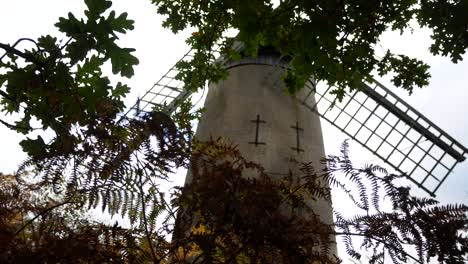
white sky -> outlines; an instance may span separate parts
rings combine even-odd
[[[415,30],[414,35],[408,34],[401,36],[397,33],[385,33],[381,40],[381,45],[385,48],[391,48],[394,52],[401,53],[423,59],[431,65],[431,76],[430,85],[422,89],[416,89],[411,97],[399,89],[391,89],[411,105],[461,143],[468,147],[468,61],[462,62],[456,65],[452,64],[448,58],[436,57],[429,54],[428,50],[430,38],[427,30]],[[175,36],[168,30],[161,27],[162,18],[156,15],[155,7],[151,5],[149,0],[131,1],[115,0],[113,8],[118,12],[128,12],[130,18],[135,20],[135,30],[122,37],[121,42],[124,46],[138,49],[135,53],[141,63],[136,67],[135,76],[126,82],[132,87],[131,95],[127,99],[128,104],[133,103],[137,97],[143,95],[188,49],[184,41],[189,32]],[[58,17],[65,16],[70,11],[79,16],[84,8],[84,3],[80,0],[43,0],[39,1],[27,0],[0,0],[0,42],[13,44],[18,38],[25,37],[36,38],[44,34],[59,36],[53,24],[58,21]],[[438,191],[438,199],[444,202],[468,203],[468,162],[464,162],[457,167]],[[0,171],[6,173],[14,171],[16,166],[25,156],[18,145],[22,138],[1,125],[0,130]],[[327,154],[336,154],[339,150],[339,146],[346,137],[326,123],[322,122],[323,126],[325,145]],[[356,144],[351,143],[353,159],[366,163],[374,162],[375,158]],[[179,176],[176,182],[182,183],[184,178]],[[386,86],[389,81],[381,80]],[[0,112],[0,119],[5,115]],[[463,57],[468,60],[468,56]]]

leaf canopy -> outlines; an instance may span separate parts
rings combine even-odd
[[[244,52],[249,56],[256,56],[260,46],[272,46],[283,55],[291,57],[291,68],[284,77],[290,94],[298,91],[312,75],[317,81],[323,81],[336,88],[332,92],[341,100],[346,90],[359,89],[361,81],[366,80],[374,74],[382,75],[391,74],[393,84],[406,90],[411,93],[414,87],[422,87],[427,85],[430,77],[428,65],[419,59],[411,58],[402,54],[396,54],[389,50],[383,55],[378,55],[379,40],[381,35],[388,30],[398,31],[413,30],[413,26],[427,27],[432,30],[430,52],[435,55],[449,56],[454,63],[461,61],[468,46],[468,17],[464,14],[468,13],[468,2],[463,0],[393,0],[389,1],[373,0],[287,0],[281,1],[265,0],[227,0],[223,1],[211,0],[194,1],[188,0],[151,0],[158,7],[158,13],[165,16],[164,26],[175,32],[194,27],[195,33],[186,41],[197,51],[192,61],[180,66],[182,71],[193,72],[198,68],[203,54],[210,54],[215,44],[221,43],[223,56],[232,58],[232,43],[226,36],[227,31],[235,29],[238,33],[236,39],[246,44]],[[199,87],[203,85],[194,74],[181,75],[189,87]],[[222,75],[206,75],[209,81],[217,81]],[[199,71],[199,75],[203,75],[205,71]],[[204,64],[211,63],[205,59]]]
[[[12,125],[2,120],[3,124],[25,135],[36,129],[44,130],[51,129],[55,134],[54,140],[45,144],[41,137],[36,139],[27,138],[20,144],[30,157],[40,158],[56,155],[66,155],[75,150],[85,137],[93,136],[90,128],[98,126],[105,127],[110,134],[119,129],[115,121],[116,115],[124,110],[123,98],[129,91],[129,87],[121,82],[113,86],[108,77],[104,76],[101,69],[106,62],[110,61],[113,73],[129,79],[134,75],[134,68],[140,61],[132,54],[135,50],[130,48],[120,47],[117,42],[119,34],[123,34],[134,28],[134,21],[127,18],[127,13],[117,14],[109,9],[112,5],[112,1],[86,0],[85,18],[80,18],[70,12],[67,17],[61,17],[55,26],[68,37],[66,44],[49,35],[41,36],[37,40],[25,39],[36,45],[33,49],[19,50],[7,44],[0,43],[0,47],[7,52],[2,58],[0,79],[2,100],[1,104],[2,110],[8,113],[18,113],[19,119]],[[35,128],[31,124],[35,121],[39,121],[41,127]]]

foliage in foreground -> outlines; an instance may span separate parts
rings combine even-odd
[[[57,199],[51,199],[39,191],[35,191],[17,183],[15,177],[11,175],[1,175],[0,194],[0,263],[101,263],[105,262],[122,263],[126,260],[130,262],[137,257],[136,248],[128,247],[135,238],[133,234],[117,226],[108,226],[90,220],[83,216],[83,212],[79,205],[62,202]]]
[[[390,259],[395,263],[426,263],[433,258],[442,263],[464,263],[468,250],[466,205],[440,205],[434,199],[418,198],[410,195],[409,188],[398,186],[393,183],[399,176],[388,174],[384,169],[377,166],[354,168],[348,157],[346,143],[340,155],[326,159],[329,170],[316,172],[308,163],[302,165],[302,174],[292,175],[277,181],[271,179],[260,165],[245,160],[236,148],[219,140],[204,144],[197,144],[191,161],[193,177],[192,182],[173,193],[172,202],[166,201],[164,196],[153,196],[144,192],[142,205],[135,207],[135,224],[127,228],[99,224],[82,218],[78,209],[85,205],[98,206],[83,196],[77,196],[79,203],[61,204],[70,212],[75,212],[72,217],[51,209],[61,201],[48,202],[37,199],[31,204],[32,197],[41,197],[40,191],[35,196],[22,185],[17,185],[10,176],[2,176],[2,181],[7,183],[1,191],[0,232],[7,243],[1,247],[3,257],[14,262],[22,256],[30,256],[42,262],[55,263],[72,259],[78,263],[82,260],[98,264],[86,256],[98,254],[101,260],[114,263],[276,263],[338,263],[339,259],[332,255],[329,247],[335,237],[342,238],[350,257],[357,260],[363,255],[369,255],[370,263],[383,263],[383,259]],[[347,218],[335,211],[336,222],[334,226],[324,223],[314,213],[314,203],[320,199],[330,200],[330,190],[326,187],[325,182],[329,183],[331,187],[348,195],[356,206],[357,215]],[[108,204],[107,210],[112,214],[123,214],[127,209],[125,204],[111,203],[114,198],[104,196],[101,201]],[[393,205],[389,212],[381,209],[381,200],[385,195]],[[121,191],[122,196],[131,195],[131,183],[128,188]],[[65,245],[75,248],[77,252],[62,250]],[[27,222],[34,215],[41,215],[32,222]],[[160,219],[151,208],[159,209]],[[168,234],[174,235],[172,241],[166,240]],[[55,249],[64,254],[50,254]],[[351,192],[352,185],[357,188],[358,192]],[[158,176],[147,174],[148,180]],[[355,248],[356,244],[361,244],[361,249]]]
[[[114,11],[109,11],[112,1],[86,0],[87,9],[82,17],[69,13],[67,17],[61,17],[55,25],[66,40],[49,35],[44,35],[35,40],[28,38],[22,38],[12,45],[0,43],[0,49],[6,53],[0,53],[0,101],[1,111],[12,116],[13,121],[7,121],[2,116],[0,123],[8,128],[25,135],[35,131],[40,133],[34,138],[26,138],[20,144],[25,152],[31,157],[36,158],[71,155],[85,143],[89,136],[105,142],[107,136],[126,138],[125,129],[115,122],[117,115],[123,111],[125,106],[122,99],[128,93],[130,88],[121,82],[114,84],[103,73],[102,69],[106,63],[111,63],[114,80],[120,77],[131,78],[134,73],[133,67],[138,64],[138,59],[132,55],[133,49],[121,47],[118,43],[119,35],[133,29],[134,21],[127,18],[127,13],[118,14]],[[44,134],[49,137],[53,138],[49,141],[43,138]],[[53,133],[46,134],[43,130],[48,130]]]
[[[348,254],[358,261],[368,250],[371,263],[382,263],[386,255],[394,263],[425,262],[434,257],[442,263],[464,263],[468,252],[468,241],[466,235],[468,224],[466,213],[468,209],[465,205],[452,205],[442,206],[434,199],[420,198],[410,195],[408,187],[397,186],[394,181],[402,177],[388,173],[381,167],[372,165],[356,169],[349,159],[347,142],[343,144],[341,155],[326,158],[328,169],[316,172],[310,163],[301,164],[303,173],[296,175],[292,174],[278,181],[273,180],[259,165],[245,160],[234,146],[211,142],[196,149],[192,162],[193,181],[184,188],[179,202],[185,217],[180,217],[178,227],[185,231],[184,224],[193,227],[187,239],[196,243],[200,258],[213,262],[228,263],[232,261],[252,263],[314,263],[319,262],[334,263],[329,252],[330,239],[335,236],[342,237]],[[338,192],[344,192],[354,204],[356,214],[348,219],[339,212],[335,212],[336,226],[327,225],[316,214],[314,207],[318,200],[331,200],[330,193],[325,182]],[[387,198],[393,207],[386,212],[381,207],[383,197]],[[358,240],[361,244],[362,253],[353,246]],[[409,254],[411,248],[417,253],[416,257]],[[183,237],[184,233],[175,235]],[[245,177],[246,171],[250,177]]]
[[[158,13],[165,16],[164,26],[176,32],[193,27],[195,32],[186,40],[195,51],[194,59],[179,63],[181,71],[180,77],[187,83],[189,88],[196,89],[203,87],[205,81],[199,76],[208,76],[208,80],[217,80],[225,75],[222,66],[210,63],[215,59],[216,43],[221,45],[220,51],[226,58],[239,59],[241,54],[234,50],[228,32],[238,31],[237,39],[247,46],[242,52],[250,56],[256,56],[260,46],[274,47],[283,57],[291,60],[291,67],[284,76],[289,92],[294,93],[304,87],[305,82],[312,76],[316,81],[324,81],[335,88],[332,92],[341,100],[347,90],[360,89],[362,81],[368,80],[377,72],[379,76],[389,75],[394,85],[404,89],[411,93],[414,88],[426,86],[430,77],[429,66],[421,60],[387,50],[379,54],[381,37],[385,31],[407,31],[425,28],[431,29],[431,40],[428,44],[429,51],[434,55],[449,56],[454,63],[460,62],[468,47],[468,2],[464,0],[388,0],[384,1],[356,0],[286,0],[282,1],[264,0],[209,0],[203,1],[181,0],[151,0],[158,7]]]
[[[178,167],[187,165],[190,157],[192,132],[190,122],[195,117],[187,112],[191,106],[182,103],[180,110],[172,118],[161,112],[154,112],[135,120],[115,121],[123,107],[122,98],[129,88],[122,84],[112,85],[101,69],[106,62],[111,61],[113,73],[130,78],[138,60],[131,55],[132,50],[117,45],[118,36],[134,27],[126,15],[109,11],[112,1],[86,0],[87,9],[83,18],[70,14],[55,25],[69,38],[65,41],[46,35],[37,40],[20,39],[33,44],[34,48],[21,50],[14,46],[0,43],[0,48],[6,52],[0,64],[0,90],[2,111],[20,116],[13,124],[0,119],[2,125],[21,133],[51,129],[54,137],[47,143],[41,137],[25,139],[21,144],[29,157],[14,177],[2,175],[0,193],[0,254],[3,262],[81,263],[85,262],[172,263],[280,262],[285,263],[312,263],[316,261],[335,261],[328,248],[331,236],[343,237],[349,255],[356,260],[364,253],[353,246],[362,242],[363,249],[371,253],[371,262],[381,262],[388,255],[396,264],[411,261],[423,263],[432,256],[445,263],[462,263],[468,249],[466,235],[466,207],[462,205],[440,206],[435,200],[412,197],[408,188],[395,186],[392,181],[399,178],[376,166],[355,169],[349,160],[346,145],[341,156],[327,159],[329,171],[315,172],[309,164],[302,164],[303,174],[292,174],[278,182],[271,180],[261,167],[243,159],[234,147],[216,142],[197,146],[191,161],[194,181],[180,189],[173,190],[171,200],[159,187],[170,180],[169,175]],[[196,89],[207,80],[222,77],[224,72],[212,63],[212,46],[229,26],[240,29],[239,38],[247,44],[246,53],[254,56],[258,47],[271,45],[287,56],[294,54],[291,62],[295,69],[286,76],[292,94],[312,72],[318,79],[337,84],[339,97],[345,87],[356,88],[354,83],[366,79],[373,68],[387,74],[391,67],[396,71],[395,84],[411,90],[412,84],[425,85],[428,77],[426,66],[419,61],[389,53],[379,61],[373,57],[373,46],[386,26],[396,25],[395,29],[407,28],[410,17],[418,16],[419,23],[435,29],[433,52],[451,56],[457,62],[466,49],[466,32],[460,31],[466,23],[465,16],[447,17],[447,14],[462,12],[467,7],[464,1],[389,1],[398,4],[389,9],[383,1],[371,7],[363,0],[361,5],[350,8],[351,2],[337,1],[282,1],[278,8],[272,9],[269,1],[199,1],[194,5],[175,5],[186,1],[154,1],[169,19],[166,25],[178,31],[192,22],[199,30],[189,39],[197,52],[193,62],[179,64],[188,88]],[[347,195],[361,213],[348,219],[337,211],[335,227],[327,225],[314,216],[313,199],[330,200],[330,192],[324,182]],[[86,219],[81,213],[85,208],[99,208],[113,215],[121,215],[129,219],[130,227],[108,226]],[[316,24],[301,14],[304,10],[310,13],[309,18],[334,20],[336,28],[312,28],[315,35],[303,29]],[[390,212],[382,211],[379,200],[388,196],[393,208]],[[233,59],[239,55],[229,50],[231,42],[226,41],[225,51]],[[330,13],[330,9],[349,12],[346,17]],[[409,255],[407,246],[415,248],[416,256]],[[173,241],[167,241],[167,235],[175,235]],[[299,37],[289,42],[291,34]],[[323,8],[313,9],[312,3]],[[322,50],[320,54],[309,53]]]

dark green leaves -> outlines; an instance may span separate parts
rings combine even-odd
[[[71,65],[72,64],[76,64],[76,63],[85,59],[89,51],[90,51],[96,46],[96,42],[94,39],[88,38],[84,36],[78,36],[74,39],[77,40],[73,42],[68,45],[66,49],[70,58]]]
[[[115,128],[115,116],[125,107],[121,99],[129,91],[129,87],[121,83],[113,87],[108,77],[102,75],[101,67],[110,60],[113,73],[129,78],[134,75],[134,66],[138,64],[138,59],[132,55],[134,49],[121,47],[116,43],[119,35],[133,29],[134,21],[128,19],[127,13],[117,14],[109,9],[113,2],[106,0],[85,0],[87,8],[84,19],[70,12],[67,17],[61,17],[55,26],[69,38],[64,43],[49,35],[43,36],[36,41],[30,40],[36,44],[32,50],[17,50],[4,43],[0,47],[8,53],[0,66],[1,73],[0,80],[2,96],[1,105],[3,111],[20,115],[13,124],[2,122],[8,127],[24,134],[31,132],[30,120],[39,121],[38,129],[51,129],[55,135],[51,141],[46,143],[40,138],[36,140],[26,139],[21,145],[25,151],[34,158],[56,155],[67,155],[82,143],[83,138],[92,136],[103,137]],[[99,125],[100,129],[90,129]]]
[[[298,91],[304,87],[306,81],[309,79],[308,76],[302,76],[298,75],[296,71],[288,70],[287,71],[284,77],[283,76],[283,80],[285,83],[287,88],[287,92],[289,95],[293,95],[297,93],[297,91]]]
[[[112,96],[117,98],[124,97],[130,90],[130,89],[127,85],[123,85],[120,81],[116,86],[114,90],[112,92]]]
[[[60,31],[66,33],[68,37],[69,36],[74,36],[81,33],[85,31],[84,25],[85,25],[83,20],[78,20],[72,12],[68,13],[68,18],[60,17],[58,22],[55,25]]]
[[[23,149],[29,156],[34,157],[40,157],[44,156],[47,151],[46,150],[46,145],[42,137],[38,136],[38,138],[34,140],[29,138],[20,142],[20,144]]]
[[[420,11],[417,15],[418,22],[423,26],[427,26],[433,30],[432,36],[433,42],[430,48],[431,53],[436,54],[434,55],[440,54],[444,56],[450,56],[453,62],[456,63],[462,60],[462,56],[468,47],[468,15],[468,1],[462,0],[445,1],[441,0],[436,1],[422,0],[421,2]]]
[[[394,74],[392,81],[395,86],[404,88],[404,89],[408,90],[410,94],[412,93],[414,86],[421,87],[428,85],[428,79],[430,78],[429,67],[428,65],[416,59],[409,58],[408,56],[402,55],[394,55],[388,52],[384,57],[377,65],[380,76],[381,75],[392,73]]]
[[[98,17],[108,9],[112,6],[112,2],[107,0],[85,0],[86,6],[87,4],[88,9],[85,13],[87,17],[91,20],[95,19]]]
[[[39,38],[38,39],[38,46],[42,48],[46,51],[53,51],[57,49],[56,43],[58,39],[49,35],[45,35],[47,36],[42,36]]]
[[[134,28],[133,23],[135,22],[132,20],[128,20],[127,17],[128,13],[123,13],[121,14],[117,17],[115,17],[115,12],[111,11],[108,18],[109,23],[113,29],[115,31],[121,33],[126,33],[127,30],[133,30]]]
[[[115,75],[119,73],[123,76],[129,78],[133,76],[134,74],[133,66],[138,64],[139,62],[137,58],[130,53],[136,50],[135,49],[121,48],[116,45],[110,45],[107,52],[111,60],[112,66],[112,71]]]
[[[411,21],[416,18],[420,26],[426,26],[433,30],[433,43],[427,43],[432,53],[451,57],[454,62],[460,61],[468,46],[468,2],[463,0],[433,0],[376,1],[364,0],[342,1],[317,0],[311,1],[282,1],[274,9],[270,0],[193,1],[187,0],[151,0],[158,8],[158,12],[166,17],[163,25],[176,32],[190,27],[195,28],[196,34],[191,36],[188,42],[197,53],[210,53],[214,43],[223,43],[222,53],[226,57],[230,57],[232,47],[223,34],[228,29],[235,29],[239,31],[236,38],[245,44],[244,55],[255,56],[261,46],[273,47],[284,56],[293,57],[292,68],[283,78],[286,82],[288,93],[294,93],[301,89],[309,75],[313,76],[315,80],[324,82],[336,88],[332,91],[340,100],[347,90],[359,89],[361,81],[369,79],[376,69],[379,74],[394,74],[393,83],[397,86],[411,92],[414,86],[426,86],[430,77],[428,66],[422,61],[402,55],[395,55],[382,59],[377,57],[374,49],[379,43],[380,36],[387,30],[403,31],[412,28]],[[190,83],[204,77],[202,73],[193,72],[181,76],[188,87],[200,87],[198,83]],[[208,68],[197,58],[180,66],[187,68]],[[204,64],[210,64],[209,58],[205,57]],[[208,78],[211,82],[220,80]]]
[[[134,21],[127,19],[127,13],[123,13],[117,16],[114,10],[106,17],[101,14],[111,6],[111,1],[102,1],[86,0],[89,9],[85,12],[88,19],[87,21],[77,19],[73,14],[69,13],[68,18],[61,18],[56,25],[60,31],[64,32],[67,36],[71,37],[71,41],[66,48],[69,55],[71,64],[75,64],[85,59],[88,53],[95,51],[104,55],[104,60],[111,59],[113,73],[129,78],[134,75],[133,67],[139,63],[138,59],[130,53],[136,50],[128,48],[122,48],[116,44],[117,37],[117,33],[125,33],[129,30],[132,30]]]
[[[90,57],[92,58],[87,58],[82,65],[78,65],[77,78],[81,78],[78,80],[85,82],[86,82],[86,77],[96,74],[101,74],[101,68],[100,68],[104,62],[105,61],[97,56],[94,55]]]

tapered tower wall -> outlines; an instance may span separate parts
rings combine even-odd
[[[201,141],[206,141],[211,138],[215,139],[219,137],[226,138],[235,144],[246,159],[261,164],[272,177],[281,178],[288,174],[289,170],[297,170],[297,164],[291,160],[302,162],[311,162],[318,171],[324,166],[320,161],[325,155],[321,127],[319,117],[301,104],[296,98],[305,98],[306,89],[302,89],[296,96],[289,96],[281,79],[283,68],[276,64],[277,57],[271,55],[261,56],[254,58],[244,58],[240,61],[230,62],[226,65],[229,71],[228,79],[210,85],[204,106],[205,110],[198,125],[195,138]],[[332,207],[328,202],[321,200],[314,202],[314,209],[324,222],[333,224]],[[336,253],[336,245],[331,245],[332,253]],[[314,96],[309,96],[310,100],[314,100]],[[186,180],[190,182],[190,173]]]

